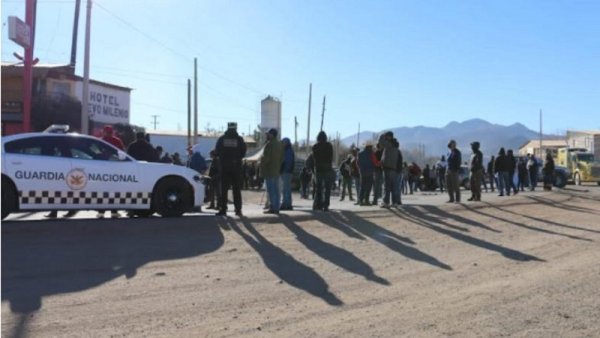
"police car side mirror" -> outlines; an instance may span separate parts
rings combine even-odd
[[[127,155],[122,151],[118,151],[118,157],[119,161],[127,161],[128,159]]]

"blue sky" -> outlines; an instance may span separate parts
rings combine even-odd
[[[342,137],[356,132],[359,121],[363,130],[377,131],[392,127],[422,125],[440,127],[450,122],[478,118],[505,125],[520,122],[533,129],[538,129],[539,108],[544,110],[544,131],[561,132],[567,129],[600,129],[600,1],[442,1],[238,0],[194,1],[190,0],[94,0],[92,16],[91,75],[94,79],[133,88],[131,99],[131,122],[151,129],[151,115],[160,115],[158,130],[187,130],[187,78],[193,78],[193,58],[197,56],[199,65],[199,129],[224,127],[229,120],[237,120],[242,133],[257,126],[261,99],[268,94],[280,97],[283,105],[283,135],[293,136],[294,115],[299,119],[298,137],[305,138],[309,83],[313,82],[312,139],[317,134],[323,95],[328,95],[324,129],[331,134],[340,133]],[[37,30],[35,54],[44,63],[69,63],[74,0],[38,0]],[[2,5],[2,61],[15,60],[11,53],[23,50],[8,39],[5,25],[8,15],[24,16],[24,0],[3,0]],[[82,75],[85,4],[82,0],[77,73]]]

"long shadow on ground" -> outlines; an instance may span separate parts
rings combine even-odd
[[[337,306],[343,305],[343,303],[336,295],[329,291],[329,287],[325,280],[316,272],[310,267],[302,263],[286,252],[269,241],[255,229],[248,218],[244,217],[241,220],[247,233],[240,228],[234,219],[228,218],[217,218],[223,228],[229,228],[233,230],[238,234],[259,254],[265,265],[271,271],[283,281],[292,286],[322,299],[330,305]]]
[[[294,233],[299,242],[303,244],[307,248],[322,258],[352,273],[363,276],[366,279],[384,285],[391,284],[385,279],[376,275],[371,266],[357,257],[352,253],[344,249],[324,241],[317,237],[311,234],[295,223],[291,217],[286,215],[281,215],[280,217],[284,224],[290,231]]]
[[[530,230],[544,233],[552,235],[560,236],[578,240],[589,241],[593,241],[590,239],[581,237],[562,233],[526,224],[517,222],[508,218],[502,217],[491,213],[485,212],[480,208],[474,207],[468,205],[464,205],[465,208],[473,213],[488,217],[493,218],[497,220],[506,224],[511,224],[523,228]],[[495,208],[502,213],[538,220],[539,222],[550,223],[555,223],[548,221],[542,221],[532,217],[524,215],[501,208],[493,205],[489,203],[485,203],[485,205],[491,208]]]
[[[338,217],[337,224],[342,223],[347,225],[363,235],[372,239],[392,250],[410,259],[435,266],[447,270],[452,270],[452,267],[440,261],[436,258],[425,253],[412,246],[414,242],[408,238],[401,236],[382,227],[366,219],[361,217],[356,212],[347,211],[331,212],[330,217],[334,219]],[[324,224],[329,224],[333,221],[331,220]],[[404,244],[408,243],[412,245]]]
[[[415,224],[423,226],[432,230],[468,244],[492,251],[502,254],[506,258],[518,261],[537,261],[544,262],[544,260],[517,250],[509,248],[496,244],[459,232],[447,229],[438,225],[436,221],[431,220],[431,216],[426,213],[437,213],[438,216],[443,215],[447,216],[448,213],[438,208],[431,208],[426,212],[416,207],[406,205],[397,210],[392,210],[393,213],[402,218],[406,219]]]

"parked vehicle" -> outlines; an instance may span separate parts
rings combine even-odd
[[[595,159],[593,154],[585,148],[559,148],[557,155],[556,162],[558,166],[565,167],[568,171],[567,180],[581,186],[581,182],[596,182],[600,186],[600,162]]]

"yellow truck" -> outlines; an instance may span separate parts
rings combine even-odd
[[[573,182],[577,185],[581,185],[582,182],[596,182],[600,186],[600,162],[595,159],[593,153],[589,152],[587,148],[559,148],[557,154],[556,165],[567,168],[569,175],[569,180]]]

